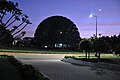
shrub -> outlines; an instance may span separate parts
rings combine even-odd
[[[115,55],[119,55],[120,57],[120,46],[119,44],[116,48],[115,53]]]
[[[79,46],[78,46],[80,50],[85,51],[86,55],[86,59],[87,57],[87,53],[89,53],[88,55],[88,59],[90,57],[90,52],[92,48],[92,44],[91,41],[87,40],[82,40],[79,44]]]
[[[99,60],[100,58],[101,52],[103,52],[107,49],[106,48],[107,45],[105,41],[101,39],[95,39],[93,43],[93,47],[95,52],[96,52],[96,56],[97,56]],[[98,54],[97,55],[97,53],[98,53]]]
[[[39,70],[32,66],[33,65],[24,64],[16,59],[16,58],[13,57],[15,56],[7,56],[9,57],[9,61],[16,67],[18,68],[24,80],[49,80],[49,79],[45,77],[40,73],[39,74]]]

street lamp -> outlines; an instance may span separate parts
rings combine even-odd
[[[92,15],[88,16],[92,18],[93,17],[95,17],[96,19],[96,33],[95,38],[97,39],[97,15],[90,14]],[[99,60],[100,54],[99,56],[97,52],[96,52],[95,56],[98,57],[98,62]],[[100,10],[101,12],[101,9]]]
[[[90,16],[91,18],[94,17],[96,18],[96,39],[97,37],[97,15],[90,14],[89,18]]]

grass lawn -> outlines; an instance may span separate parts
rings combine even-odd
[[[96,62],[97,61],[97,57],[93,56],[96,54],[94,52],[92,53],[91,54],[90,60],[86,60],[85,58],[85,54],[81,52],[70,51],[68,50],[66,51],[61,49],[57,50],[53,50],[43,49],[45,50],[40,49],[36,49],[32,48],[34,49],[26,48],[17,48],[14,47],[10,48],[2,48],[1,47],[0,52],[6,52],[21,53],[30,53],[45,54],[74,54],[77,56],[65,56],[65,58],[71,58],[79,60],[82,60]],[[119,64],[120,66],[120,56],[116,56],[112,54],[108,53],[102,53],[101,56],[101,60],[99,61],[104,62],[116,64]]]
[[[8,52],[21,53],[34,53],[47,54],[80,54],[82,52],[78,52],[66,50],[58,49],[59,50],[55,49],[57,50],[48,49],[50,50],[46,49],[41,49],[27,48],[0,48],[0,52]]]

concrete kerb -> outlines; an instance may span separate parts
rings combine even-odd
[[[82,61],[69,58],[63,58],[62,61],[74,64],[83,65],[88,66],[92,66],[94,65],[90,62]]]
[[[88,66],[100,68],[111,70],[118,71],[120,71],[120,65],[113,64],[101,62],[97,63],[89,62],[78,60],[77,60],[70,58],[63,58],[61,61],[67,62],[73,64],[79,65]]]
[[[45,80],[51,80],[48,76],[43,73],[41,73],[44,77]]]

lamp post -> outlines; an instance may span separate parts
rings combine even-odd
[[[97,15],[90,14],[92,15],[88,16],[92,18],[93,17],[95,17],[96,21],[96,33],[95,37],[97,40]],[[100,54],[99,54],[96,52],[95,56],[98,57],[98,61],[99,63]],[[101,11],[101,10],[102,9],[98,10]]]
[[[96,21],[96,36],[95,36],[97,39],[97,16],[92,14],[91,13],[89,17],[92,17],[90,18],[95,17]]]

